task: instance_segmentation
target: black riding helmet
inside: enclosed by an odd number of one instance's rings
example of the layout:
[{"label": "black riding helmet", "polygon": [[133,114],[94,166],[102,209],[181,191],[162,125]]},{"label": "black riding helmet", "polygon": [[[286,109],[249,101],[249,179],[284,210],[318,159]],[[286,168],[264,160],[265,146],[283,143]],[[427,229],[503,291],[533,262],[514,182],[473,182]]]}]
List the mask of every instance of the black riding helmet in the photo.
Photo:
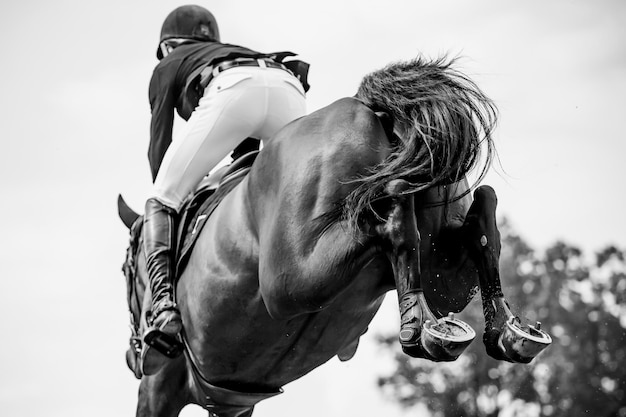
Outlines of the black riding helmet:
[{"label": "black riding helmet", "polygon": [[204,41],[220,41],[219,28],[216,20],[212,13],[200,6],[194,5],[185,5],[177,8],[170,13],[166,18],[163,24],[158,48],[157,49],[157,57],[160,61],[164,56],[162,48],[165,41],[172,39],[188,39]]}]

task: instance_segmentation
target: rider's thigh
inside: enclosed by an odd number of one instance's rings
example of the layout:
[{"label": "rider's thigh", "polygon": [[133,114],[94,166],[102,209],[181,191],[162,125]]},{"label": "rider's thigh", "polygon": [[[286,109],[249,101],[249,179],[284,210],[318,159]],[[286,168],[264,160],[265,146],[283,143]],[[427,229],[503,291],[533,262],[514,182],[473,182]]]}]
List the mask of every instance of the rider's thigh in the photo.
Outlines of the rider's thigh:
[{"label": "rider's thigh", "polygon": [[303,88],[298,80],[287,72],[279,70],[273,70],[273,76],[269,78],[268,101],[267,112],[264,125],[260,134],[263,139],[269,139],[280,129],[290,122],[306,114],[306,103],[305,94]]},{"label": "rider's thigh", "polygon": [[228,70],[215,81],[224,81],[211,86],[203,97],[187,122],[173,140],[165,155],[154,184],[153,196],[178,211],[187,195],[194,190],[202,179],[243,140],[252,135],[263,122],[265,110],[265,99],[262,88],[254,88],[254,80],[244,74],[227,74]]}]

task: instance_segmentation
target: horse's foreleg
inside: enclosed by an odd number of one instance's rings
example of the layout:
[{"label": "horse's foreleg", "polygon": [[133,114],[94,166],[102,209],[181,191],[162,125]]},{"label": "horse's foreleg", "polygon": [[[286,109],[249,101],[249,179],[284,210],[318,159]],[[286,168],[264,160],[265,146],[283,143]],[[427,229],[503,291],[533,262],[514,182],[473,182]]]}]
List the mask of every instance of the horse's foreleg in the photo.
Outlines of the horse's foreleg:
[{"label": "horse's foreleg", "polygon": [[488,354],[496,359],[514,362],[528,363],[542,350],[549,345],[551,341],[549,336],[533,326],[522,328],[519,319],[513,315],[505,299],[502,291],[499,273],[499,260],[501,247],[500,234],[497,227],[495,214],[497,203],[497,198],[493,188],[486,186],[481,186],[474,192],[474,200],[467,214],[462,231],[463,242],[467,249],[478,270],[485,322],[485,331],[483,339]]},{"label": "horse's foreleg", "polygon": [[401,320],[400,341],[404,352],[411,356],[425,358],[436,361],[448,361],[455,360],[475,337],[474,331],[466,324],[453,318],[439,319],[434,315],[428,306],[420,283],[420,236],[415,213],[414,196],[401,194],[409,186],[405,181],[397,180],[390,183],[387,188],[387,192],[391,198],[392,204],[388,217],[384,223],[378,226],[377,231],[388,247],[387,253],[392,265],[399,298]]},{"label": "horse's foreleg", "polygon": [[163,368],[161,372],[151,376],[144,376],[140,382],[136,417],[176,417],[189,402],[190,404],[188,391],[186,390],[187,382],[187,376],[184,361],[184,355],[168,363],[167,367]]}]

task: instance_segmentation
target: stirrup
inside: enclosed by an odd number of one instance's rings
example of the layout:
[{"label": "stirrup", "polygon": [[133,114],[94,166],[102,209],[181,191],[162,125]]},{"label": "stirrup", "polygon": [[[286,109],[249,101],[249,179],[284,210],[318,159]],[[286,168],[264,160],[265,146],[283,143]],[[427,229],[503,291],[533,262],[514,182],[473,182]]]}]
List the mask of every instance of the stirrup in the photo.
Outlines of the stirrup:
[{"label": "stirrup", "polygon": [[[174,358],[180,355],[183,349],[183,344],[178,340],[177,336],[181,329],[182,325],[180,314],[174,303],[166,301],[159,305],[155,311],[151,313],[148,320],[150,326],[143,335],[143,340],[146,345],[156,350],[169,358]],[[158,326],[155,323],[160,315],[168,313],[167,312],[175,312],[176,320],[167,319]],[[171,325],[175,326],[175,330],[165,331]]]},{"label": "stirrup", "polygon": [[144,334],[143,339],[144,343],[170,359],[180,356],[184,349],[184,344],[175,337],[163,332],[157,328],[152,327]]}]

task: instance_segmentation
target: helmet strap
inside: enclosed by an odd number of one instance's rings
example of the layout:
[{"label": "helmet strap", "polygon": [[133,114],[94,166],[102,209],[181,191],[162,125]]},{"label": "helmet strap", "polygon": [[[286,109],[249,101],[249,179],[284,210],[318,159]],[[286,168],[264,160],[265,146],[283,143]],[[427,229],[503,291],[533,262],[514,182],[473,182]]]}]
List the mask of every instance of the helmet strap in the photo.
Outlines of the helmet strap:
[{"label": "helmet strap", "polygon": [[164,59],[168,55],[177,47],[185,43],[193,42],[193,39],[185,38],[171,38],[163,41],[158,45]]},{"label": "helmet strap", "polygon": [[164,41],[159,44],[159,47],[161,51],[162,57],[164,58],[170,54],[168,53],[171,53],[174,48],[175,47],[167,43],[167,41]]}]

